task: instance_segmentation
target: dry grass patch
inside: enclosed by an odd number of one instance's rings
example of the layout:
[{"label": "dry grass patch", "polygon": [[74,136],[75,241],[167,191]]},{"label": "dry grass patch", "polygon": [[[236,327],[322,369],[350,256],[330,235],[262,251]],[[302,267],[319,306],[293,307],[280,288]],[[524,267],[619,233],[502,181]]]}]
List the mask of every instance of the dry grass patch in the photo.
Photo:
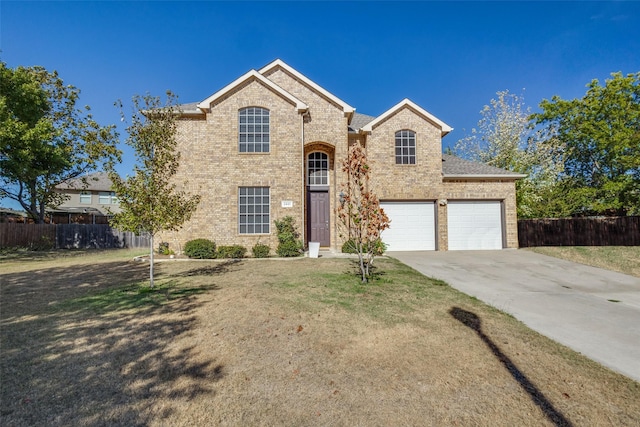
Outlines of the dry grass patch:
[{"label": "dry grass patch", "polygon": [[30,262],[7,273],[2,269],[2,394],[1,425],[493,425],[637,425],[640,421],[640,385],[532,332],[515,319],[460,293],[441,282],[430,280],[394,260],[380,260],[377,279],[367,287],[359,284],[352,261],[342,259],[250,260],[164,263],[158,266],[160,286],[153,291],[141,286],[148,266],[120,260],[98,263],[90,257],[59,267]]},{"label": "dry grass patch", "polygon": [[639,277],[640,277],[640,247],[636,246],[573,246],[571,247],[543,247],[527,248],[526,250],[575,262]]}]

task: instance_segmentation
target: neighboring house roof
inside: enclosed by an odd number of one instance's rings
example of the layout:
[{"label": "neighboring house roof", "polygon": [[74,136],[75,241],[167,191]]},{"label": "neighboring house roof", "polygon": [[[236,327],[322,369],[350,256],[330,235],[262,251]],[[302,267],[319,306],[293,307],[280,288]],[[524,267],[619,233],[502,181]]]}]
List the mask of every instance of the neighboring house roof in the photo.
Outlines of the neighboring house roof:
[{"label": "neighboring house roof", "polygon": [[106,172],[97,172],[85,176],[71,179],[64,182],[56,186],[56,189],[64,190],[65,189],[82,190],[105,191],[111,191],[112,183]]},{"label": "neighboring house roof", "polygon": [[22,211],[18,211],[13,209],[0,207],[0,215],[5,216],[12,216],[25,217],[27,216],[26,212]]},{"label": "neighboring house roof", "polygon": [[384,121],[399,111],[404,108],[409,108],[433,123],[441,129],[441,136],[444,136],[454,129],[448,125],[408,99],[406,98],[399,103],[379,116],[374,120],[365,125],[361,130],[365,132],[372,132],[373,127]]},{"label": "neighboring house roof", "polygon": [[319,93],[341,107],[345,115],[349,115],[355,112],[355,109],[348,104],[326,90],[318,85],[296,70],[291,67],[280,59],[277,59],[259,70],[259,73],[263,75],[276,68],[281,68],[294,77]]},{"label": "neighboring house roof", "polygon": [[253,79],[258,81],[296,106],[299,112],[305,112],[308,108],[307,104],[297,98],[255,70],[251,70],[242,76],[201,102],[197,104],[197,107],[203,110],[207,110],[210,109],[212,103],[223,97],[242,85]]},{"label": "neighboring house roof", "polygon": [[354,112],[351,122],[349,126],[349,133],[355,133],[357,132],[368,123],[374,120],[376,116],[372,116]]},{"label": "neighboring house roof", "polygon": [[443,154],[443,160],[442,169],[444,178],[454,179],[458,178],[465,179],[474,178],[478,179],[487,178],[495,178],[518,179],[526,177],[526,175],[515,173],[511,171],[499,168],[485,164],[466,160],[460,158],[452,155]]}]

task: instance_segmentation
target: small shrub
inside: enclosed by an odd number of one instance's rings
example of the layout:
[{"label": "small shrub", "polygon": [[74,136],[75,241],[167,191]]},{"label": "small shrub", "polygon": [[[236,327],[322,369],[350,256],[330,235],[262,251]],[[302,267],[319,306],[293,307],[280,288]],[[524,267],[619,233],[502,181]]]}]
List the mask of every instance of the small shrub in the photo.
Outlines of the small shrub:
[{"label": "small shrub", "polygon": [[216,245],[213,241],[206,239],[195,239],[187,242],[184,247],[184,252],[187,256],[191,258],[202,259],[212,259],[216,257]]},{"label": "small shrub", "polygon": [[270,250],[270,246],[263,244],[257,243],[257,244],[253,246],[252,251],[254,257],[257,258],[265,258],[269,256]]},{"label": "small shrub", "polygon": [[296,229],[295,224],[295,219],[289,215],[280,220],[275,220],[275,223],[277,231],[277,236],[279,243],[278,247],[276,251],[277,255],[281,257],[295,257],[300,256],[303,252],[303,243],[299,239],[299,234]]},{"label": "small shrub", "polygon": [[283,257],[295,257],[300,256],[303,252],[303,247],[302,242],[296,240],[292,240],[294,241],[290,241],[284,242],[279,244],[276,252],[278,256]]},{"label": "small shrub", "polygon": [[342,248],[342,253],[354,254],[358,252],[357,251],[354,240],[350,239],[343,243]]},{"label": "small shrub", "polygon": [[[349,238],[342,246],[342,253],[357,254],[357,248],[354,240]],[[387,245],[381,240],[377,240],[375,243],[375,248],[374,255],[378,256],[383,254],[387,250]],[[363,251],[368,252],[368,247],[366,244]]]},{"label": "small shrub", "polygon": [[55,243],[49,236],[43,235],[38,239],[39,240],[29,243],[27,249],[31,251],[45,251],[50,250],[55,248]]},{"label": "small shrub", "polygon": [[169,243],[167,242],[160,242],[158,246],[158,253],[162,255],[169,255],[171,251],[169,248]]},{"label": "small shrub", "polygon": [[233,259],[244,258],[245,254],[246,254],[247,250],[244,246],[238,245],[233,245],[229,246],[218,246],[217,258],[229,258]]}]

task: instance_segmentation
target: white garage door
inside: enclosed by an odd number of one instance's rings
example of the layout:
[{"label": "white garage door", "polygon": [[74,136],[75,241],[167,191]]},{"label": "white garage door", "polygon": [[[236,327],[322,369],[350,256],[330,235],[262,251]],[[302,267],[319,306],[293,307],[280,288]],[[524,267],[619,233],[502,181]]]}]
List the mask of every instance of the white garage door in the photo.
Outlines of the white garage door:
[{"label": "white garage door", "polygon": [[388,246],[387,250],[394,251],[435,250],[435,202],[381,202],[381,206],[391,221],[390,228],[382,232],[382,239]]},{"label": "white garage door", "polygon": [[497,201],[480,201],[456,202],[448,202],[448,250],[503,249],[502,216],[501,202]]}]

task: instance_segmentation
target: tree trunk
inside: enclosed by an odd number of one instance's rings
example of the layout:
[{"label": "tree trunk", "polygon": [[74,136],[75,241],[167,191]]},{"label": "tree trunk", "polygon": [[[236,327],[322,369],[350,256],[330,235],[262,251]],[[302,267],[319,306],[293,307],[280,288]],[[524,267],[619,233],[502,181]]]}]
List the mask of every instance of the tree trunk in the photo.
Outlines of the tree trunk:
[{"label": "tree trunk", "polygon": [[150,288],[154,288],[154,235],[150,233]]}]

